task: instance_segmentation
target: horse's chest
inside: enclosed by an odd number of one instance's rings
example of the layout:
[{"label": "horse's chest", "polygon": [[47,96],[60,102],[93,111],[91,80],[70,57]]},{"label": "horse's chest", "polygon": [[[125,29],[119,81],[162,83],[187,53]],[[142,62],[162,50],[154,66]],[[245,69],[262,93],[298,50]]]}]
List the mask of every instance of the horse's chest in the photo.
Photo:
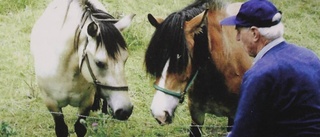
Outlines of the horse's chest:
[{"label": "horse's chest", "polygon": [[95,90],[94,86],[90,85],[86,86],[88,87],[84,87],[81,89],[77,89],[77,88],[74,90],[70,92],[69,93],[67,97],[69,102],[68,103],[72,106],[77,107],[84,101],[89,101],[87,100],[91,101],[91,98],[93,98],[95,91]]},{"label": "horse's chest", "polygon": [[[238,95],[234,94],[214,94],[211,92],[219,92],[217,91],[205,90],[208,92],[202,91],[192,92],[191,96],[189,96],[189,100],[190,100],[192,105],[191,109],[195,109],[195,110],[199,109],[204,112],[213,114],[217,116],[224,116],[233,117],[237,108]],[[222,92],[226,92],[228,91],[224,91]]]},{"label": "horse's chest", "polygon": [[208,106],[207,109],[208,112],[212,114],[215,114],[217,116],[233,116],[233,114],[234,110],[228,106],[227,106],[224,104],[220,102],[211,102],[206,106]]},{"label": "horse's chest", "polygon": [[63,107],[69,105],[76,107],[78,107],[84,102],[82,101],[91,100],[94,96],[95,90],[93,86],[89,86],[89,85],[87,86],[81,86],[82,88],[74,88],[67,90],[62,90],[54,92],[48,91],[50,92],[48,97],[54,99],[52,100],[56,100],[60,107]]},{"label": "horse's chest", "polygon": [[76,107],[80,105],[83,100],[88,100],[89,98],[93,98],[95,91],[95,89],[93,85],[89,83],[82,77],[80,77],[68,78],[68,75],[65,75],[65,77],[54,77],[48,78],[48,77],[43,79],[39,78],[38,83],[44,93],[46,99],[56,100],[59,105],[59,106],[63,107],[69,104]]}]

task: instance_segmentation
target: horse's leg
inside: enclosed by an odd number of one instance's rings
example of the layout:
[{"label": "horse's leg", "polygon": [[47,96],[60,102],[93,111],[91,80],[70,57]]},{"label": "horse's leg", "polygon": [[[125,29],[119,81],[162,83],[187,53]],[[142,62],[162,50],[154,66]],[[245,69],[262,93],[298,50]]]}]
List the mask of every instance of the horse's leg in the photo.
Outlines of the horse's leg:
[{"label": "horse's leg", "polygon": [[62,114],[52,114],[56,116],[52,116],[54,117],[55,125],[55,130],[57,137],[66,137],[70,134],[68,132],[68,128],[64,121],[64,115]]},{"label": "horse's leg", "polygon": [[83,109],[79,108],[79,112],[80,112],[77,120],[75,124],[74,123],[74,128],[76,133],[78,137],[84,137],[87,131],[85,123],[81,123],[82,118],[85,122],[87,116],[89,115],[91,108],[92,107],[87,107]]},{"label": "horse's leg", "polygon": [[91,108],[92,111],[96,111],[100,110],[101,104],[100,106],[101,101],[101,97],[102,98],[100,94],[96,93],[94,98],[94,102]]},{"label": "horse's leg", "polygon": [[[96,90],[94,89],[90,90],[88,90],[85,94],[84,98],[83,98],[80,100],[81,102],[78,109],[78,118],[75,124],[74,123],[74,128],[77,135],[77,137],[84,137],[87,131],[86,127],[86,123],[81,122],[81,121],[85,121],[88,116],[89,116],[90,110],[92,110],[92,106],[94,103],[95,98],[96,96],[95,96]],[[100,100],[100,96],[98,99]]]},{"label": "horse's leg", "polygon": [[[96,93],[94,98],[94,102],[92,106],[92,110],[95,111],[97,111],[101,109],[102,111],[102,113],[107,114],[108,114],[108,106],[107,101],[103,96],[102,94],[101,96],[101,92],[99,88],[96,88]],[[100,103],[101,105],[101,100],[102,102],[102,108],[99,107],[101,107]]]},{"label": "horse's leg", "polygon": [[228,117],[228,123],[227,132],[230,132],[232,129],[232,127],[234,123],[234,119],[230,117]]},{"label": "horse's leg", "polygon": [[47,107],[51,114],[52,114],[55,124],[55,132],[57,137],[67,137],[69,135],[68,130],[68,128],[64,121],[64,116],[62,112],[62,109],[58,107],[55,105],[51,105],[47,103]]},{"label": "horse's leg", "polygon": [[108,113],[108,104],[106,99],[104,98],[103,97],[102,109],[102,113],[103,113],[107,115]]},{"label": "horse's leg", "polygon": [[204,123],[205,114],[206,113],[198,109],[196,109],[196,107],[191,105],[191,107],[189,108],[192,121],[191,125],[190,130],[189,136],[192,137],[201,137],[202,133],[202,129],[201,128]]}]

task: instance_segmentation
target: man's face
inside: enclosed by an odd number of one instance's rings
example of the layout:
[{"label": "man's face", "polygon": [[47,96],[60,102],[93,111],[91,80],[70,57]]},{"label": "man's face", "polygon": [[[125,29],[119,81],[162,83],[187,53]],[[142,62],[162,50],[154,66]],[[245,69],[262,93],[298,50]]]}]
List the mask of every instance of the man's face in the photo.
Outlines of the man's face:
[{"label": "man's face", "polygon": [[249,56],[254,57],[257,55],[257,46],[254,41],[254,33],[252,29],[251,28],[243,27],[236,27],[237,32],[237,36],[236,37],[237,41],[241,41],[243,44],[246,51],[249,55]]}]

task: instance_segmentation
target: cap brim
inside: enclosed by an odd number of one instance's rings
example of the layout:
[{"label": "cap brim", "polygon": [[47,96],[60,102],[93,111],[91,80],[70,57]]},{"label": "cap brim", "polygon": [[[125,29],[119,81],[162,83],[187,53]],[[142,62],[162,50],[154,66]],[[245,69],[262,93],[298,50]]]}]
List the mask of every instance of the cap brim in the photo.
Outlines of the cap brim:
[{"label": "cap brim", "polygon": [[236,21],[234,20],[236,20],[236,16],[230,16],[232,17],[228,17],[224,19],[221,21],[220,20],[220,25],[232,26],[236,25]]}]

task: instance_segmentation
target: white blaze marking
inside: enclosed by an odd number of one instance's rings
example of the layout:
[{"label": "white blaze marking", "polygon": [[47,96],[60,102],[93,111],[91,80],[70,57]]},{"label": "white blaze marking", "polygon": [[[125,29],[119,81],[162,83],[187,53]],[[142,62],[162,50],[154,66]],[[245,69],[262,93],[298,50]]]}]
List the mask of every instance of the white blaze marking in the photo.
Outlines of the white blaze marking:
[{"label": "white blaze marking", "polygon": [[[163,112],[167,111],[171,116],[172,114],[174,109],[175,109],[179,102],[179,99],[170,95],[168,95],[162,92],[157,90],[155,94],[151,105],[151,109],[152,113],[156,118],[159,117],[164,117],[165,115],[165,113]],[[163,69],[161,77],[159,81],[158,86],[165,88],[165,83],[168,69],[170,60],[168,60]]]},{"label": "white blaze marking", "polygon": [[166,77],[169,65],[170,59],[166,62],[166,63],[163,69],[161,77],[159,81],[159,85],[157,85],[163,88],[165,87],[165,85]]}]

